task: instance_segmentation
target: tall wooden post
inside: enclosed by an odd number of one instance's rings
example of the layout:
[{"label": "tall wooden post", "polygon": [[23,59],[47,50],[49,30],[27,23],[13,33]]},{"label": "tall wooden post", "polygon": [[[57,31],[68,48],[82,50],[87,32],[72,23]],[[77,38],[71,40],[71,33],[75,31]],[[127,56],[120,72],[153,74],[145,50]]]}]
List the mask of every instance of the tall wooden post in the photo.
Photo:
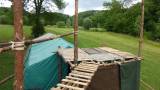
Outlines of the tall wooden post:
[{"label": "tall wooden post", "polygon": [[74,63],[77,64],[78,58],[78,0],[75,0],[75,11],[74,24]]},{"label": "tall wooden post", "polygon": [[[14,16],[14,38],[15,42],[22,42],[23,40],[23,0],[13,0],[13,4]],[[14,86],[14,90],[23,90],[23,67],[24,51],[22,50],[16,50],[15,53],[15,60],[16,58],[15,63],[15,79]]]},{"label": "tall wooden post", "polygon": [[144,39],[143,41],[144,33],[144,0],[142,0],[141,3],[141,16],[140,29],[140,35],[139,44],[138,57],[142,57],[142,55],[143,43]]}]

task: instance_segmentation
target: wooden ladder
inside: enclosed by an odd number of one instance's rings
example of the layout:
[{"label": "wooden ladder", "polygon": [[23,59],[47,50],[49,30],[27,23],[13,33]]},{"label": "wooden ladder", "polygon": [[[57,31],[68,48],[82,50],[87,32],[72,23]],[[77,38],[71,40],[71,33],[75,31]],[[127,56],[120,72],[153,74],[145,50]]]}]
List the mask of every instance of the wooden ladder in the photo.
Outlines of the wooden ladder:
[{"label": "wooden ladder", "polygon": [[93,77],[95,72],[97,71],[99,64],[94,63],[90,62],[83,62],[81,63],[73,69],[69,75],[68,77],[67,75],[65,79],[62,79],[61,83],[59,85],[58,83],[56,88],[52,88],[51,90],[85,90],[91,81],[92,77]]}]

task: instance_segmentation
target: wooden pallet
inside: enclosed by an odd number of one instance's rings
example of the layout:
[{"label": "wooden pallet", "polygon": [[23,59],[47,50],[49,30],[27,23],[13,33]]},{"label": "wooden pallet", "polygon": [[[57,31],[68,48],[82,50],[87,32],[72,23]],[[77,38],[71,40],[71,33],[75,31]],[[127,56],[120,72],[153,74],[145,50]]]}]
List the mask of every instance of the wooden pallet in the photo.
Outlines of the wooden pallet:
[{"label": "wooden pallet", "polygon": [[100,47],[100,49],[104,50],[110,53],[118,55],[124,58],[125,59],[133,59],[138,57],[130,53],[117,50],[112,48],[106,47]]},{"label": "wooden pallet", "polygon": [[50,90],[85,90],[91,81],[92,78],[97,70],[99,65],[95,63],[90,63],[84,62],[86,63],[81,63],[73,69],[71,73],[70,73],[68,77],[67,75],[65,79],[62,79],[61,83],[57,85],[57,88],[53,88]]}]

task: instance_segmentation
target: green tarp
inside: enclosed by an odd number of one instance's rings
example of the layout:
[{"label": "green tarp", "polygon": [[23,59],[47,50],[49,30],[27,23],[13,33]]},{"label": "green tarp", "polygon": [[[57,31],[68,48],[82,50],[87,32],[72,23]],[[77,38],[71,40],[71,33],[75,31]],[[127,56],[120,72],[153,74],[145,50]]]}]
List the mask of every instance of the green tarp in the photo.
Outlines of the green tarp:
[{"label": "green tarp", "polygon": [[134,61],[130,62],[120,65],[120,76],[121,82],[120,80],[121,84],[121,90],[139,90],[140,85],[139,81],[140,83],[140,64],[141,62],[137,60],[138,61]]},{"label": "green tarp", "polygon": [[33,44],[28,50],[28,52],[25,59],[24,79],[24,89],[27,90],[50,90],[51,87],[56,86],[56,85],[59,81],[59,71],[58,64],[59,66],[59,61],[61,61],[61,69],[62,69],[61,73],[62,73],[61,77],[63,78],[67,75],[69,70],[68,65],[67,63],[66,63],[58,56],[57,51],[59,46],[65,48],[70,48],[74,46],[70,43],[61,38],[59,38],[57,39],[48,41],[37,44]]}]

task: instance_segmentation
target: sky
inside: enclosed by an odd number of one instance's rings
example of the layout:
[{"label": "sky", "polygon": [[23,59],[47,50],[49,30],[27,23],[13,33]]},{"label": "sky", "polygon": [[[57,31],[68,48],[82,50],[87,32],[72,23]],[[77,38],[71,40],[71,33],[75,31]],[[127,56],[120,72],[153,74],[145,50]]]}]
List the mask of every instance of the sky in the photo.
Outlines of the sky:
[{"label": "sky", "polygon": [[[109,0],[79,0],[79,12],[81,12],[89,10],[104,10],[104,9],[103,5],[104,1],[111,1]],[[74,0],[63,0],[65,1],[67,5],[65,9],[60,11],[61,12],[65,14],[72,15],[74,15]],[[11,3],[9,1],[5,0],[0,0],[0,6],[6,7],[10,7],[11,5]],[[136,1],[138,0],[134,0]]]},{"label": "sky", "polygon": [[[104,9],[103,5],[104,1],[110,1],[108,0],[79,0],[79,12],[90,10],[103,10]],[[74,13],[74,0],[66,0],[64,1],[68,4],[64,11],[65,14],[73,15]]]}]

